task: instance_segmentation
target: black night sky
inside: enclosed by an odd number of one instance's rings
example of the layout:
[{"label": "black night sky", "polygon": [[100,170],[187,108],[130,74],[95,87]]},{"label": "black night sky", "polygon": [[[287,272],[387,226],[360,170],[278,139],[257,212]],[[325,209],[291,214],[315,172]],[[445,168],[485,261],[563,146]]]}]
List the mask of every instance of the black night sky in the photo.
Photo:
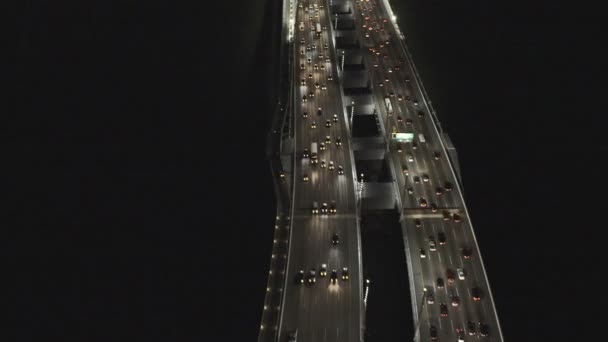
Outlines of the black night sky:
[{"label": "black night sky", "polygon": [[[272,0],[253,1],[141,2],[124,1],[22,2],[13,19],[17,41],[7,76],[15,76],[2,124],[4,184],[2,256],[5,262],[3,281],[10,316],[18,321],[2,331],[5,341],[256,341],[261,316],[274,224],[275,203],[270,172],[264,151],[274,77],[272,27],[279,19],[272,16]],[[601,71],[606,71],[595,51],[603,36],[599,11],[578,10],[556,2],[507,2],[392,0],[429,95],[459,154],[465,194],[490,281],[506,341],[582,341],[581,334],[591,333],[598,316],[582,305],[592,305],[602,296],[600,253],[606,206],[604,177],[598,163],[608,152],[601,126],[598,94],[592,93]]]}]

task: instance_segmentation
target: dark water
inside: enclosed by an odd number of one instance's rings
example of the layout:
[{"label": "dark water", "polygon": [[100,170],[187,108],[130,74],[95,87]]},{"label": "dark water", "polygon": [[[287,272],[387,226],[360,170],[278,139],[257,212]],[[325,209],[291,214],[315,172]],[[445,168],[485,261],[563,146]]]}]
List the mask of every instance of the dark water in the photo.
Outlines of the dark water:
[{"label": "dark water", "polygon": [[[273,53],[268,1],[237,2],[143,2],[25,3],[18,9],[14,96],[17,112],[9,116],[5,138],[8,204],[4,209],[8,237],[2,250],[16,276],[8,276],[20,337],[6,340],[149,341],[231,341],[256,339],[270,254],[274,207],[270,175],[263,149],[273,84]],[[561,296],[571,297],[570,290],[594,281],[590,263],[581,263],[582,252],[569,248],[565,229],[585,229],[594,218],[569,215],[573,199],[587,196],[566,186],[586,164],[584,151],[573,156],[567,136],[580,134],[584,119],[570,120],[581,108],[571,89],[589,84],[590,72],[556,53],[581,37],[561,28],[563,7],[522,5],[408,0],[395,6],[415,60],[435,106],[459,152],[466,195],[494,292],[506,339],[514,341],[557,341],[576,333],[575,322],[563,313]],[[564,270],[575,268],[588,274],[585,279],[572,275],[565,280]],[[600,31],[591,20],[584,28],[589,35]]]}]

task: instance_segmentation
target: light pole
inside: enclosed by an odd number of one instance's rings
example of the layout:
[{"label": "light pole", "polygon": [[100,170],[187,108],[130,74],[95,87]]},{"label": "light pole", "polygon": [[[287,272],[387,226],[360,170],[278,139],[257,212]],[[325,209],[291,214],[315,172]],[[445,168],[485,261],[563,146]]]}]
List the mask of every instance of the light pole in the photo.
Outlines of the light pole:
[{"label": "light pole", "polygon": [[354,110],[355,102],[353,101],[351,101],[351,108],[350,112],[349,123],[351,130],[351,136],[352,134],[353,127],[352,122],[353,124]]}]

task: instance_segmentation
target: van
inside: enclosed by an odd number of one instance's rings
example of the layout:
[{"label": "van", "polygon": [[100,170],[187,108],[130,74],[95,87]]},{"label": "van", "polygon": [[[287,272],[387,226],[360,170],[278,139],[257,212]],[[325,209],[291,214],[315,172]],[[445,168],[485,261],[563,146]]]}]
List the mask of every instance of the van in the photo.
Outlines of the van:
[{"label": "van", "polygon": [[425,138],[423,134],[419,134],[418,136],[420,143],[424,143],[426,142]]}]

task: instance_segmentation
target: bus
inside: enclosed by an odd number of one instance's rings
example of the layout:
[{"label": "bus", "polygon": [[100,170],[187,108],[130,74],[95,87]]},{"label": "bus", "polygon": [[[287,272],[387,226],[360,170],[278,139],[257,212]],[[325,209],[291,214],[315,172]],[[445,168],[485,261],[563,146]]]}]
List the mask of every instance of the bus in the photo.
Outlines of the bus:
[{"label": "bus", "polygon": [[390,99],[387,97],[385,97],[385,101],[386,109],[389,115],[393,114],[393,111]]},{"label": "bus", "polygon": [[317,144],[318,143],[315,142],[311,143],[311,154],[310,156],[311,160],[311,164],[316,164],[318,163]]}]

